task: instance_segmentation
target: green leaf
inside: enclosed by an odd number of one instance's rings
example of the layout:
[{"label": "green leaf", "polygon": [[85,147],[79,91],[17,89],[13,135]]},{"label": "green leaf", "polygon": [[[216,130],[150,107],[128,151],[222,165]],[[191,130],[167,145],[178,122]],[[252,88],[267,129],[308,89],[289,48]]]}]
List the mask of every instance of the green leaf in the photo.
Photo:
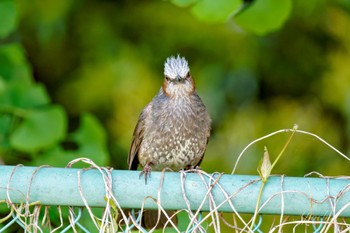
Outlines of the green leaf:
[{"label": "green leaf", "polygon": [[259,35],[263,35],[270,32],[274,31],[282,27],[285,22],[290,14],[292,7],[292,0],[256,0],[248,7],[236,16],[234,21],[244,29],[255,33]]},{"label": "green leaf", "polygon": [[87,157],[93,160],[96,164],[100,165],[104,165],[108,163],[108,155],[106,147],[106,134],[104,129],[94,116],[90,114],[84,114],[81,118],[81,123],[79,128],[72,136],[73,140],[76,141],[79,146],[77,153],[80,157]]},{"label": "green leaf", "polygon": [[31,70],[28,64],[24,55],[24,49],[18,44],[14,43],[3,46],[0,46],[0,101],[1,105],[0,106],[8,108],[10,107],[23,108],[28,108],[37,107],[49,103],[49,97],[44,86],[39,84],[35,84],[32,80],[31,74]]},{"label": "green leaf", "polygon": [[[47,165],[59,167],[65,167],[71,161],[77,158],[77,154],[73,151],[68,151],[63,149],[61,145],[57,144],[55,146],[44,151],[44,152],[37,156],[35,158],[30,164],[30,165],[35,166]],[[80,166],[75,166],[78,167]]]},{"label": "green leaf", "polygon": [[0,106],[0,111],[3,109],[19,108],[30,109],[28,108],[39,107],[48,104],[50,100],[48,95],[44,86],[40,84],[34,84],[29,86],[23,85],[17,82],[15,83],[11,83],[5,87],[3,92],[0,91],[0,102],[2,103]]},{"label": "green leaf", "polygon": [[5,0],[1,1],[0,2],[0,39],[3,38],[5,38],[7,36],[15,29],[17,21],[17,12],[16,7],[13,1],[8,0],[4,1]]},{"label": "green leaf", "polygon": [[66,121],[67,121],[65,112],[62,107],[56,106],[44,109],[32,111],[24,118],[22,123],[14,130],[10,137],[10,143],[12,147],[18,150],[26,152],[36,152],[43,149],[47,148],[61,141],[65,137],[66,131]]},{"label": "green leaf", "polygon": [[193,15],[197,17],[199,19],[203,21],[216,23],[225,22],[229,20],[229,19],[237,9],[241,6],[242,2],[241,0],[215,0],[217,1],[209,0],[202,0],[197,3],[197,4],[193,6],[192,11]]},{"label": "green leaf", "polygon": [[0,115],[0,142],[1,140],[1,135],[8,133],[11,123],[11,116],[7,115]]},{"label": "green leaf", "polygon": [[11,127],[11,123],[12,117],[8,115],[0,115],[0,154],[1,156],[2,152],[10,148],[8,140],[8,135]]},{"label": "green leaf", "polygon": [[40,84],[36,84],[34,85],[33,85],[24,92],[20,98],[20,102],[18,103],[20,107],[28,108],[41,106],[49,103],[49,97],[44,86]]},{"label": "green leaf", "polygon": [[44,86],[40,84],[34,84],[28,87],[22,86],[21,85],[17,83],[15,87],[11,91],[12,102],[13,106],[23,108],[29,108],[38,107],[49,103],[49,97]]},{"label": "green leaf", "polygon": [[19,82],[23,85],[27,85],[32,83],[32,72],[24,54],[26,53],[21,45],[16,43],[0,46],[0,75],[5,81],[10,82]]},{"label": "green leaf", "polygon": [[0,97],[6,90],[6,83],[2,76],[0,74]]},{"label": "green leaf", "polygon": [[199,1],[200,0],[171,0],[171,2],[175,5],[179,6],[180,7],[187,7]]}]

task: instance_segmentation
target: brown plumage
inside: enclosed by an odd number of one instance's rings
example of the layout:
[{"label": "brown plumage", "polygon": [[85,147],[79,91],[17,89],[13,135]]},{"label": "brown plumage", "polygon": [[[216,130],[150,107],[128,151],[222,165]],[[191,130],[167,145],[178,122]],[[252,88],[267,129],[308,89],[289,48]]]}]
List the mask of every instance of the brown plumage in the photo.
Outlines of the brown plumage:
[{"label": "brown plumage", "polygon": [[136,170],[139,164],[144,168],[141,174],[145,174],[145,180],[150,173],[150,169],[159,171],[165,168],[170,168],[175,171],[187,168],[198,166],[203,158],[210,133],[210,126],[211,120],[205,106],[196,92],[194,82],[189,72],[189,68],[185,59],[178,56],[177,58],[172,57],[167,59],[165,65],[165,80],[159,92],[148,105],[144,108],[139,117],[133,136],[128,158],[129,169]]},{"label": "brown plumage", "polygon": [[129,169],[136,170],[139,164],[143,169],[139,176],[144,175],[146,183],[152,169],[159,171],[165,168],[169,168],[175,171],[198,166],[202,161],[210,134],[210,128],[211,120],[205,106],[198,95],[196,91],[194,82],[190,74],[187,61],[179,56],[168,58],[165,63],[164,68],[165,79],[159,92],[143,110],[140,115],[134,132],[128,158]]}]

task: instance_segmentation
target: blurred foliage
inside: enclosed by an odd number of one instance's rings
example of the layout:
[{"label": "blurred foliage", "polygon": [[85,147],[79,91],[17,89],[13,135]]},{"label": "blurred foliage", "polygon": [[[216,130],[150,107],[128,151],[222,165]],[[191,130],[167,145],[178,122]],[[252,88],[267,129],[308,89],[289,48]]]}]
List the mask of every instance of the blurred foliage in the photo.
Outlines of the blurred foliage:
[{"label": "blurred foliage", "polygon": [[[344,152],[349,152],[350,120],[350,72],[348,66],[350,59],[350,36],[346,29],[350,27],[350,4],[344,0],[279,0],[229,0],[212,1],[208,0],[132,1],[57,0],[47,1],[21,1],[1,0],[0,6],[0,159],[6,164],[52,165],[63,166],[76,157],[88,157],[101,165],[110,165],[118,169],[125,169],[128,150],[139,113],[157,92],[162,82],[162,68],[165,58],[179,53],[188,59],[200,95],[208,108],[213,119],[213,130],[202,168],[209,172],[218,171],[231,172],[238,155],[247,144],[257,138],[282,128],[291,128],[297,123],[300,129],[316,133]],[[329,175],[347,174],[349,164],[317,139],[297,133],[273,172],[291,175],[303,175],[314,170]],[[279,152],[289,135],[279,134],[256,144],[246,152],[239,164],[237,172],[255,174],[266,145],[272,161]]]},{"label": "blurred foliage", "polygon": [[280,28],[288,17],[290,13],[292,4],[292,0],[282,0],[278,1],[272,0],[261,0],[257,1],[235,17],[235,21],[241,26],[245,29],[254,32],[259,35],[263,35],[273,30],[276,30]]},{"label": "blurred foliage", "polygon": [[[0,157],[4,163],[9,164],[19,163],[23,162],[27,164],[42,165],[46,163],[58,166],[64,166],[73,159],[85,155],[93,159],[98,163],[105,164],[108,162],[108,154],[106,150],[106,139],[105,132],[101,125],[91,114],[84,113],[82,114],[80,126],[73,132],[67,134],[67,114],[65,110],[62,106],[52,103],[45,87],[41,84],[36,83],[33,79],[32,75],[32,71],[26,57],[22,45],[15,40],[7,43],[6,38],[0,48],[0,145]],[[15,27],[17,10],[13,1],[2,1],[0,4],[0,20],[6,27],[0,28],[0,37],[12,36],[11,34]],[[77,146],[71,151],[69,146],[65,146],[64,143],[68,143]]]},{"label": "blurred foliage", "polygon": [[0,1],[0,38],[4,38],[15,29],[16,25],[17,13],[16,7],[13,1]]},{"label": "blurred foliage", "polygon": [[[78,157],[88,157],[100,165],[110,165],[118,169],[127,169],[126,161],[133,130],[140,112],[156,93],[161,85],[164,60],[171,55],[181,54],[188,59],[200,95],[208,108],[213,119],[213,131],[202,166],[206,172],[231,172],[239,154],[248,143],[271,132],[298,124],[300,129],[315,133],[345,153],[350,153],[350,35],[347,30],[350,26],[350,4],[348,0],[217,0],[192,0],[146,1],[126,0],[114,1],[60,0],[42,1],[0,0],[0,162],[7,164],[43,165],[64,166],[70,161]],[[319,141],[307,135],[296,134],[272,172],[296,176],[301,176],[312,171],[317,171],[326,175],[348,175],[349,163]],[[257,169],[266,145],[272,162],[285,144],[289,134],[279,134],[253,145],[246,152],[238,165],[237,173],[257,174]]]}]

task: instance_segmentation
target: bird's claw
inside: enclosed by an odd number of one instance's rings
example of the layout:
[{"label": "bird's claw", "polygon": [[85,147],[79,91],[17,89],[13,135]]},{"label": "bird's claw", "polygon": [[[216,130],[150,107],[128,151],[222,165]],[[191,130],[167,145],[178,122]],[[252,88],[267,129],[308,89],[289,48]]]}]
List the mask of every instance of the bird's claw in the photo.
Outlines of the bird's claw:
[{"label": "bird's claw", "polygon": [[190,166],[186,166],[183,170],[189,170],[193,172],[196,171],[202,170],[201,167],[197,166],[199,165],[192,166],[194,165],[188,165]]},{"label": "bird's claw", "polygon": [[152,168],[150,164],[148,162],[143,168],[142,172],[140,173],[139,178],[141,178],[144,174],[145,184],[147,184],[147,180],[149,176],[150,178],[151,174]]}]

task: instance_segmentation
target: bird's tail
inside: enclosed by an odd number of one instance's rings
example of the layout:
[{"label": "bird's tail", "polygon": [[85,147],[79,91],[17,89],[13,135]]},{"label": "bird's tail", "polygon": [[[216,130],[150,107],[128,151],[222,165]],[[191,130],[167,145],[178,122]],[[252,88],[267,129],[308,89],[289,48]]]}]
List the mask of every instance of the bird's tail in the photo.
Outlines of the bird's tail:
[{"label": "bird's tail", "polygon": [[148,229],[152,229],[153,228],[157,229],[161,229],[165,227],[173,227],[172,222],[176,227],[178,224],[178,220],[175,211],[166,211],[167,216],[162,212],[159,213],[158,210],[146,210],[143,212],[142,219],[142,226]]}]

